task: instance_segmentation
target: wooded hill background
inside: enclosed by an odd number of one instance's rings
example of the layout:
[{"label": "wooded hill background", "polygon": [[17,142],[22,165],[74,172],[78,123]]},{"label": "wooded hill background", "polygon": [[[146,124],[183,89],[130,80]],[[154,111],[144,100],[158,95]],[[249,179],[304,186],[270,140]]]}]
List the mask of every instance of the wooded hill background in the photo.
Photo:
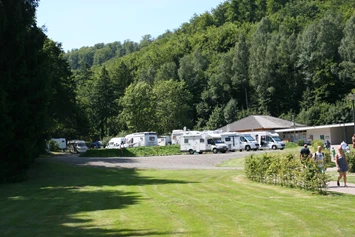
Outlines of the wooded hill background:
[{"label": "wooded hill background", "polygon": [[145,34],[140,42],[124,41],[79,48],[65,53],[60,44],[47,37],[45,30],[37,26],[35,15],[39,0],[0,0],[0,76],[2,84],[0,88],[0,182],[24,180],[29,164],[45,150],[45,143],[52,137],[64,137],[70,139],[96,140],[137,131],[155,131],[160,134],[169,133],[174,129],[216,129],[251,114],[266,114],[290,120],[295,116],[296,122],[308,125],[328,124],[352,121],[351,103],[347,98],[348,93],[355,92],[355,0],[228,0],[215,7],[212,11],[196,15],[173,31],[169,31],[155,38]]},{"label": "wooded hill background", "polygon": [[351,102],[345,98],[354,87],[355,37],[355,1],[327,0],[308,1],[298,0],[231,0],[220,4],[211,11],[193,17],[174,31],[168,31],[155,39],[148,35],[143,36],[139,43],[129,41],[98,44],[92,47],[84,47],[66,52],[65,57],[73,71],[78,103],[87,122],[89,134],[100,137],[117,134],[123,131],[156,131],[161,134],[185,127],[192,129],[216,129],[250,114],[266,114],[290,120],[295,116],[296,122],[308,125],[328,124],[352,121]]}]

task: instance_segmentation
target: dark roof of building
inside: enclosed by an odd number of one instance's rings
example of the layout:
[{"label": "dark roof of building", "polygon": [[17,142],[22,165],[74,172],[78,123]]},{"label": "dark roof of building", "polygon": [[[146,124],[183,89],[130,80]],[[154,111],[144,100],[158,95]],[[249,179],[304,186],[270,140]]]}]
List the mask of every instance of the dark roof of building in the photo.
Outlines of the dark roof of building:
[{"label": "dark roof of building", "polygon": [[219,129],[223,131],[223,132],[234,131],[238,132],[249,131],[267,130],[271,130],[285,128],[299,127],[306,126],[301,124],[295,123],[295,124],[291,121],[289,121],[266,115],[251,115],[247,117],[229,124]]}]

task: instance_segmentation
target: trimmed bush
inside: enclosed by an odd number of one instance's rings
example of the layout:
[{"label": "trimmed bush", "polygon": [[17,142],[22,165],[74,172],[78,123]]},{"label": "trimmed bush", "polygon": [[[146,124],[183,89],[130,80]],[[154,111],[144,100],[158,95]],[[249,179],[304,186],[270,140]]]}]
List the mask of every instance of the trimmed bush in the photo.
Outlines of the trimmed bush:
[{"label": "trimmed bush", "polygon": [[319,172],[317,165],[311,160],[302,164],[297,155],[289,154],[288,155],[264,153],[265,154],[257,156],[253,155],[246,157],[244,170],[248,178],[253,181],[264,183],[277,185],[303,189],[307,190],[316,191],[319,193],[324,193],[324,188],[330,179],[328,175]]}]

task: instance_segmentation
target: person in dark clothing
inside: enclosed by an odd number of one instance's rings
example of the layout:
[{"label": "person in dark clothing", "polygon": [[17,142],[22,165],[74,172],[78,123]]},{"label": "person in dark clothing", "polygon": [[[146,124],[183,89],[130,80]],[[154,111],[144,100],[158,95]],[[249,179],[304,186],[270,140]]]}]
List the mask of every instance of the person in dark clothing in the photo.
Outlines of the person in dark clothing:
[{"label": "person in dark clothing", "polygon": [[304,144],[304,147],[301,149],[300,154],[300,158],[301,162],[306,160],[310,160],[309,159],[312,155],[307,145],[308,144]]}]

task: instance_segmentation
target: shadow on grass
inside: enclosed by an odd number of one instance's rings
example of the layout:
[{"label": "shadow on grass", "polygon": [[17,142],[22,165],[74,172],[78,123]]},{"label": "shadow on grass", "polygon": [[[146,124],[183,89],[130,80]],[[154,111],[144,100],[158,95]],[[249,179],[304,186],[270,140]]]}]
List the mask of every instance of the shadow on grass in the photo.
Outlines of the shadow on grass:
[{"label": "shadow on grass", "polygon": [[[0,219],[0,230],[1,236],[118,236],[132,236],[171,235],[186,234],[186,232],[179,233],[161,232],[150,229],[130,229],[120,225],[119,216],[120,210],[147,200],[134,191],[123,191],[129,186],[176,184],[184,184],[188,182],[177,180],[159,179],[143,176],[133,169],[105,169],[90,167],[69,166],[56,162],[51,162],[44,160],[40,160],[35,163],[30,173],[30,180],[26,182],[17,184],[11,184],[0,186],[0,215],[4,218]],[[93,215],[85,215],[91,211]],[[90,217],[94,215],[95,219],[88,218]]]}]

